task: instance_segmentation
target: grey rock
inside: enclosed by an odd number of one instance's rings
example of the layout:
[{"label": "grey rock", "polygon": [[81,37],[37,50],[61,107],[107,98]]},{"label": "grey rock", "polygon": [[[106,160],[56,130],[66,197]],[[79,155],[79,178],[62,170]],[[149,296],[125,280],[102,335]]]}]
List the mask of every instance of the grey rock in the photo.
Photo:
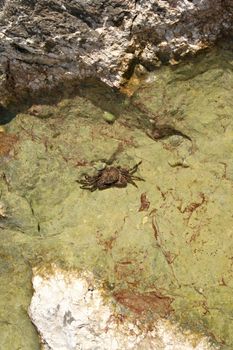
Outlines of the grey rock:
[{"label": "grey rock", "polygon": [[39,94],[44,91],[51,91],[59,86],[90,77],[98,78],[111,86],[120,87],[133,69],[135,64],[139,63],[150,70],[162,62],[178,62],[185,55],[194,53],[216,41],[223,33],[230,34],[232,24],[233,8],[231,1],[211,0],[123,0],[67,1],[63,0],[0,0],[0,95],[2,104],[6,105],[13,101]]}]

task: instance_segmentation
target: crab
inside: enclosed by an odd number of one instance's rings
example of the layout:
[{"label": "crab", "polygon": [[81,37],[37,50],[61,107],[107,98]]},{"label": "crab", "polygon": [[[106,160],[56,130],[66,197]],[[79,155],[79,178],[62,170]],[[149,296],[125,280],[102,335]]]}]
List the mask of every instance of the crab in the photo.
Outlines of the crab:
[{"label": "crab", "polygon": [[141,161],[133,167],[129,169],[122,168],[121,166],[113,167],[115,166],[108,166],[103,169],[98,171],[98,174],[93,176],[85,175],[84,179],[78,180],[76,181],[81,184],[80,188],[89,190],[92,192],[97,189],[102,190],[112,187],[120,187],[118,188],[126,187],[128,183],[134,185],[132,186],[138,187],[134,180],[142,181],[146,181],[142,178],[134,175],[138,168],[141,163]]}]

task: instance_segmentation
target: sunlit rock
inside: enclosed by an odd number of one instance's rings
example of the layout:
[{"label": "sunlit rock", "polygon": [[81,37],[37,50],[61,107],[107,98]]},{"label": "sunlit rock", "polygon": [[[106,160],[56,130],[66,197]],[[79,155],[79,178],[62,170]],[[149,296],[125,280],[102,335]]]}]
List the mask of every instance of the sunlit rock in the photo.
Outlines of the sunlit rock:
[{"label": "sunlit rock", "polygon": [[89,350],[97,349],[106,350],[150,349],[159,350],[203,350],[214,349],[208,342],[207,338],[199,338],[195,335],[188,334],[184,335],[177,327],[162,319],[156,322],[150,330],[144,330],[140,326],[140,319],[133,321],[125,316],[115,312],[112,304],[106,297],[104,298],[100,285],[96,282],[91,274],[79,274],[72,272],[67,272],[55,269],[53,273],[40,275],[35,272],[33,280],[33,285],[35,292],[30,305],[29,312],[31,319],[37,328],[45,350],[74,350],[78,349]]},{"label": "sunlit rock", "polygon": [[77,80],[89,77],[97,77],[111,86],[119,87],[132,72],[137,62],[149,69],[159,66],[163,62],[178,62],[184,55],[193,54],[213,43],[224,34],[231,34],[232,28],[232,8],[230,1],[212,0],[199,0],[195,1],[181,0],[165,1],[159,0],[121,1],[117,0],[103,1],[75,1],[55,0],[50,2],[42,0],[35,1],[17,0],[0,1],[0,25],[1,47],[0,67],[1,71],[0,80],[0,97],[5,104],[19,98],[37,94],[45,89],[49,91],[60,86],[59,90],[63,92],[64,84],[72,84]]}]

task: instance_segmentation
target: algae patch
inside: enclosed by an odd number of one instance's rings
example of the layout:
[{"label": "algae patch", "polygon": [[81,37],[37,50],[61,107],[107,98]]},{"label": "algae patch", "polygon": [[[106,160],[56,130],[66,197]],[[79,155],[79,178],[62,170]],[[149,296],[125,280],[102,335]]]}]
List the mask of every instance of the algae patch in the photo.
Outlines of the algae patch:
[{"label": "algae patch", "polygon": [[[224,349],[231,349],[233,345],[232,298],[232,257],[231,246],[232,234],[233,180],[232,153],[233,107],[231,93],[233,85],[232,52],[217,50],[174,68],[164,67],[148,76],[147,80],[125,105],[122,100],[111,106],[111,99],[105,91],[96,97],[97,86],[90,87],[90,99],[86,86],[85,95],[63,100],[51,107],[43,105],[16,116],[5,128],[5,135],[14,135],[14,140],[5,140],[4,147],[9,147],[9,151],[1,153],[0,201],[6,205],[8,216],[6,220],[0,218],[2,283],[0,288],[2,321],[1,326],[1,347],[12,350],[12,340],[24,350],[39,349],[36,333],[25,312],[31,297],[31,268],[36,265],[47,266],[54,262],[66,269],[88,270],[101,280],[111,293],[122,297],[123,303],[130,305],[122,291],[127,290],[132,300],[142,295],[163,295],[172,299],[173,319],[189,329],[211,336]],[[111,161],[117,166],[129,169],[142,160],[137,175],[146,180],[138,183],[138,189],[133,186],[91,192],[80,189],[76,181]],[[181,133],[155,140],[147,136],[147,131],[157,122],[161,125],[167,125]],[[102,116],[106,109],[118,117],[113,124],[106,123]],[[142,298],[141,305],[147,305],[147,299]],[[17,323],[21,323],[21,328],[16,329]],[[27,341],[23,341],[26,329]]]}]

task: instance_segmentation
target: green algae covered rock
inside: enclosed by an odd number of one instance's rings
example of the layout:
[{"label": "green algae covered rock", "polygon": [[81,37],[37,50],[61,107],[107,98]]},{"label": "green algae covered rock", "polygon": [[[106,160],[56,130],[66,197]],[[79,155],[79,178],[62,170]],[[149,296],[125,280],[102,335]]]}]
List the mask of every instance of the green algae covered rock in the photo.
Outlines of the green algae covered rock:
[{"label": "green algae covered rock", "polygon": [[[53,107],[55,112],[48,120],[29,114],[20,114],[7,125],[4,131],[19,138],[8,156],[1,156],[0,201],[7,204],[8,219],[0,218],[1,245],[0,250],[0,268],[2,272],[0,292],[2,320],[0,346],[6,350],[14,348],[12,342],[25,350],[39,349],[35,331],[26,313],[32,295],[31,282],[31,271],[33,266],[48,267],[55,262],[64,269],[87,270],[103,282],[111,294],[120,295],[124,289],[135,295],[154,292],[172,299],[170,319],[193,332],[208,335],[222,349],[233,348],[232,295],[232,241],[233,173],[232,159],[233,107],[232,101],[233,73],[227,68],[233,60],[232,53],[227,51],[214,51],[192,62],[173,68],[165,67],[150,75],[125,110],[121,107],[119,116],[112,125],[100,118],[106,109],[79,95]],[[142,160],[137,175],[144,178],[146,182],[138,182],[138,189],[130,184],[125,188],[113,188],[92,192],[81,189],[77,181],[85,175],[91,175],[105,164],[130,168]],[[155,123],[168,125],[181,132],[158,140],[148,137],[146,128],[154,127]],[[16,328],[15,324],[21,324],[21,328]],[[26,332],[27,340],[22,343]]]}]

